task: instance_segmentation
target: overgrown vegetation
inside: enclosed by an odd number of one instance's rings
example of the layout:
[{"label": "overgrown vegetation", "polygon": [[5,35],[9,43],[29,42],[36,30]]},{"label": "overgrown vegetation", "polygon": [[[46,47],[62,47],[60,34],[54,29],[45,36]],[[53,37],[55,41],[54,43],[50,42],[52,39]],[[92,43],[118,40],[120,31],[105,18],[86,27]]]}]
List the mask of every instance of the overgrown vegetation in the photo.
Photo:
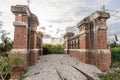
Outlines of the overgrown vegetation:
[{"label": "overgrown vegetation", "polygon": [[13,42],[7,37],[3,35],[1,36],[1,40],[2,42],[0,44],[0,56],[6,56],[7,58],[8,54],[13,47]]},{"label": "overgrown vegetation", "polygon": [[120,71],[118,71],[111,73],[112,72],[108,72],[107,74],[101,74],[98,76],[102,79],[100,80],[120,80]]},{"label": "overgrown vegetation", "polygon": [[54,45],[48,44],[44,44],[42,45],[43,51],[43,53],[44,55],[49,54],[63,54],[64,52],[64,46],[61,44]]},{"label": "overgrown vegetation", "polygon": [[120,61],[120,47],[116,48],[111,48],[111,50],[112,62]]},{"label": "overgrown vegetation", "polygon": [[114,42],[110,43],[110,48],[120,47],[120,43],[119,45],[116,41],[112,41]]},{"label": "overgrown vegetation", "polygon": [[9,54],[10,57],[2,56],[0,56],[0,78],[3,80],[9,80],[9,77],[8,77],[10,73],[13,69],[14,68],[19,64],[23,64],[25,62],[23,58],[16,54],[10,53]]},{"label": "overgrown vegetation", "polygon": [[9,75],[11,71],[12,71],[14,67],[18,65],[20,63],[24,64],[22,63],[24,63],[24,59],[18,55],[16,54],[11,53],[10,51],[13,47],[12,44],[13,46],[13,42],[7,37],[3,35],[1,36],[1,40],[2,42],[0,44],[0,80],[2,79],[3,80],[9,80]]}]

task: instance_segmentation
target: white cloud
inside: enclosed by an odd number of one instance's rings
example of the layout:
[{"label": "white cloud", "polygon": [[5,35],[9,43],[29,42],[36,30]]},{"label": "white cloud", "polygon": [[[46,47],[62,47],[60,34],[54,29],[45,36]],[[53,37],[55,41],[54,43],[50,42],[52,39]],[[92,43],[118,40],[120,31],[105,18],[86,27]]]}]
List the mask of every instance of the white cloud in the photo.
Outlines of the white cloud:
[{"label": "white cloud", "polygon": [[[40,22],[40,26],[39,25],[38,30],[41,30],[40,27],[45,27],[45,28],[46,29],[41,31],[45,33],[45,34],[49,34],[54,37],[61,37],[61,34],[62,36],[64,32],[65,34],[65,28],[69,27],[70,26],[75,26],[80,20],[86,16],[87,16],[93,12],[100,9],[100,8],[103,4],[109,6],[109,5],[107,4],[112,3],[110,2],[114,0],[31,0],[30,7],[31,12],[37,15],[39,19]],[[19,4],[23,5],[27,4],[27,0],[1,0],[0,3],[0,11],[1,11],[5,12],[0,17],[0,19],[4,21],[4,24],[3,29],[8,30],[6,31],[11,32],[10,37],[13,38],[14,28],[13,24],[14,18],[14,16],[10,10],[10,6],[13,5]],[[119,19],[112,17],[110,18],[108,24],[112,23],[112,24],[116,22],[120,22],[120,19]],[[56,35],[58,29],[61,31],[57,34]],[[111,5],[116,4],[116,2],[115,2]],[[52,27],[49,27],[49,25],[52,25]],[[116,14],[117,16],[120,15],[120,14]]]}]

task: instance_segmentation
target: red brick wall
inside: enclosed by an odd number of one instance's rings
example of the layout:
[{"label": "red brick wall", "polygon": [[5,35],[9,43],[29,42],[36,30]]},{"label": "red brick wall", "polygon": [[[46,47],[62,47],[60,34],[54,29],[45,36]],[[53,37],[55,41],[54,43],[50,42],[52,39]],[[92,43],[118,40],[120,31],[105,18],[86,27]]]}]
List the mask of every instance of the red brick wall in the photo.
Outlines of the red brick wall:
[{"label": "red brick wall", "polygon": [[14,35],[14,49],[26,49],[27,47],[27,31],[26,27],[17,26],[16,28],[15,26]]},{"label": "red brick wall", "polygon": [[[107,31],[105,30],[100,30],[98,31],[99,41],[99,49],[108,49],[107,44]],[[101,39],[100,40],[100,38],[101,38]]]},{"label": "red brick wall", "polygon": [[73,51],[69,51],[70,55],[75,57],[79,60],[83,62],[86,62],[85,53],[85,52]]},{"label": "red brick wall", "polygon": [[36,37],[37,39],[36,34],[34,31],[31,31],[30,34],[30,49],[35,49],[36,47]]},{"label": "red brick wall", "polygon": [[31,66],[36,64],[37,63],[38,55],[38,51],[32,50],[31,50],[29,54],[29,65]]}]

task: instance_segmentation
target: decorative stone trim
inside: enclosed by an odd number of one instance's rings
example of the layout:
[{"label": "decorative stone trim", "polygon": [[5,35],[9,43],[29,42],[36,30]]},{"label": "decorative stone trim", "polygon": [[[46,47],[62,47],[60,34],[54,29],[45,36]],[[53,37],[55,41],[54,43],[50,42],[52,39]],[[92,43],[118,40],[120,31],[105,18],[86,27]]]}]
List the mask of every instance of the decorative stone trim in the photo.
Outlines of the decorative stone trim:
[{"label": "decorative stone trim", "polygon": [[23,5],[17,5],[15,6],[11,6],[11,11],[14,13],[22,13],[26,14],[27,13],[29,17],[31,13],[28,7],[29,6]]},{"label": "decorative stone trim", "polygon": [[29,51],[39,51],[41,49],[29,49]]},{"label": "decorative stone trim", "polygon": [[64,41],[68,41],[68,39],[64,39]]},{"label": "decorative stone trim", "polygon": [[64,49],[65,51],[69,49]]},{"label": "decorative stone trim", "polygon": [[26,54],[28,52],[27,49],[13,49],[10,51],[17,53],[25,53]]},{"label": "decorative stone trim", "polygon": [[91,32],[88,30],[84,30],[80,32],[79,35],[85,34]]},{"label": "decorative stone trim", "polygon": [[93,29],[94,31],[103,30],[107,30],[107,26],[95,26]]},{"label": "decorative stone trim", "polygon": [[32,31],[36,33],[37,35],[37,30],[35,28],[31,28],[30,31]]},{"label": "decorative stone trim", "polygon": [[13,49],[10,51],[17,53],[26,53],[24,54],[28,53],[28,51],[37,51],[42,50],[44,49],[28,49],[28,50],[27,52],[27,49]]},{"label": "decorative stone trim", "polygon": [[[85,52],[94,52],[103,53],[101,52],[106,53],[110,53],[110,50],[108,49],[69,49],[70,50],[68,51],[72,51]],[[68,49],[64,49],[65,51],[68,50]]]},{"label": "decorative stone trim", "polygon": [[27,26],[27,23],[25,22],[16,21],[12,23],[14,24],[12,25],[17,26]]}]

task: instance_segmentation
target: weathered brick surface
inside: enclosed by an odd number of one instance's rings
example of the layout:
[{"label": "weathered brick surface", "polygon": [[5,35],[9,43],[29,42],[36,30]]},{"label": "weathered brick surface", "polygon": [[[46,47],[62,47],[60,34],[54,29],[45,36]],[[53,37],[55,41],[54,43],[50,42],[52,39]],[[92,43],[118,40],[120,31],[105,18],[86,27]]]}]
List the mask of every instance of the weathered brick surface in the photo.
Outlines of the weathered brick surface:
[{"label": "weathered brick surface", "polygon": [[10,74],[10,78],[13,79],[19,79],[20,77],[20,75],[24,74],[25,70],[23,69],[15,68],[17,69],[13,69],[13,70]]},{"label": "weathered brick surface", "polygon": [[[80,23],[78,23],[77,27],[78,27],[80,32],[79,37],[75,38],[74,38],[75,36],[70,37],[69,33],[66,33],[64,37],[65,39],[66,40],[67,38],[67,41],[65,41],[64,46],[65,44],[65,49],[68,49],[68,52],[64,52],[67,53],[65,54],[70,53],[70,55],[75,57],[79,59],[79,60],[84,62],[90,64],[96,65],[100,70],[104,71],[109,69],[111,62],[111,56],[109,48],[108,50],[107,39],[107,31],[106,20],[110,17],[109,13],[100,11],[98,11],[94,13],[89,16],[84,18]],[[77,43],[74,42],[77,40],[80,42],[78,43]],[[78,46],[78,45],[79,44],[79,46],[80,47],[75,47]],[[69,50],[71,49],[75,49],[73,50]],[[74,43],[75,44],[72,44],[70,43]],[[69,46],[69,44],[70,45],[70,49]],[[71,47],[72,46],[74,47]]]},{"label": "weathered brick surface", "polygon": [[65,51],[64,49],[64,53],[67,54],[68,54],[66,49]]},{"label": "weathered brick surface", "polygon": [[75,57],[79,60],[83,62],[86,62],[86,57],[85,59],[86,56],[84,52],[80,53],[79,51],[70,51],[70,55]]},{"label": "weathered brick surface", "polygon": [[[19,78],[21,74],[22,75],[24,73],[27,67],[27,63],[26,65],[27,61],[27,54],[25,53],[20,53],[22,54],[18,53],[13,53],[15,54],[11,54],[9,55],[10,59],[10,64],[11,62],[10,66],[14,68],[12,69],[14,70],[11,71],[10,76],[11,79],[15,78]],[[21,58],[23,62],[20,63],[15,65],[14,63],[15,66],[13,67],[13,64],[12,63],[15,56],[20,56],[20,58]]]},{"label": "weathered brick surface", "polygon": [[30,33],[30,49],[35,49],[36,47],[36,33],[32,31]]},{"label": "weathered brick surface", "polygon": [[16,49],[26,49],[27,47],[27,31],[26,27],[22,27],[20,26],[18,27],[19,26],[15,27],[14,34],[14,46],[12,46]]},{"label": "weathered brick surface", "polygon": [[33,50],[34,51],[30,51],[29,55],[28,53],[29,57],[29,61],[28,61],[30,66],[35,65],[37,63],[38,57],[38,52]]},{"label": "weathered brick surface", "polygon": [[[14,51],[16,54],[16,52],[18,53],[19,51],[20,57],[21,55],[24,59],[25,57],[26,65],[30,65],[31,66],[36,64],[37,62],[38,57],[41,53],[42,56],[42,40],[43,34],[39,32],[39,35],[36,30],[37,30],[37,25],[38,27],[39,23],[38,19],[36,15],[32,14],[28,7],[29,6],[23,5],[15,5],[17,6],[13,6],[12,5],[11,10],[15,16],[15,22],[13,23],[15,27],[14,34],[14,49],[11,51]],[[23,70],[21,69],[20,68],[19,72],[13,70],[10,75],[11,75],[11,78],[19,78],[17,77],[24,73],[25,68],[23,67],[25,66],[19,66],[21,65],[17,66],[24,69]]]},{"label": "weathered brick surface", "polygon": [[105,52],[101,53],[93,52],[95,53],[91,52],[90,52],[86,54],[86,61],[87,59],[86,63],[96,65],[100,70],[104,71],[109,69],[111,62],[111,57],[110,53],[103,53]]}]

